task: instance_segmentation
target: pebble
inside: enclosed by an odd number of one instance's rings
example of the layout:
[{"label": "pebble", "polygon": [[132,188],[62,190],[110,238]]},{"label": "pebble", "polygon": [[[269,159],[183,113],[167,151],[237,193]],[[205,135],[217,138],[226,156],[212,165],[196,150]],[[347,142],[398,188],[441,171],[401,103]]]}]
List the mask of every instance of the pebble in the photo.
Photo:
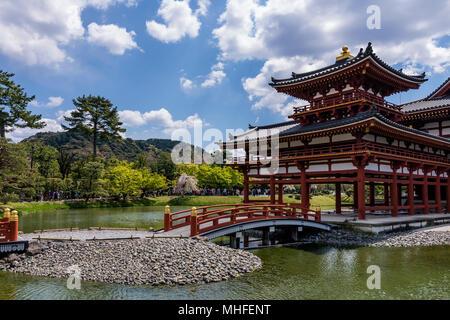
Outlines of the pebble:
[{"label": "pebble", "polygon": [[356,247],[366,246],[371,247],[404,247],[423,246],[446,245],[450,245],[450,232],[446,231],[408,231],[377,234],[368,234],[355,232],[343,229],[333,230],[330,232],[325,232],[309,235],[303,238],[303,241],[321,244]]},{"label": "pebble", "polygon": [[85,281],[94,281],[130,285],[181,285],[212,282],[225,280],[252,272],[262,267],[262,262],[257,256],[247,251],[232,249],[199,239],[159,239],[147,239],[104,241],[59,242],[43,241],[39,242],[40,249],[33,243],[33,251],[20,254],[12,254],[6,259],[0,260],[0,271],[6,271],[36,276],[42,276],[60,278],[68,278],[72,274],[68,267],[77,266],[81,272],[81,279]]}]

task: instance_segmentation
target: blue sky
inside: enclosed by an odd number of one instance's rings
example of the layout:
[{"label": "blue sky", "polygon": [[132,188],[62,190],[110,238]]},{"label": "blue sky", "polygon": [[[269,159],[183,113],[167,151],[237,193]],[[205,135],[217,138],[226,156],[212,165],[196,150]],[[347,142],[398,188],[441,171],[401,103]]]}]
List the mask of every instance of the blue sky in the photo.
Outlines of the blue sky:
[{"label": "blue sky", "polygon": [[[272,0],[185,1],[165,0],[1,0],[0,5],[0,69],[15,73],[15,81],[23,86],[28,93],[36,95],[36,101],[30,107],[34,112],[42,114],[48,125],[43,131],[59,131],[63,114],[73,109],[72,99],[83,94],[103,95],[117,105],[127,131],[126,136],[138,139],[161,137],[170,138],[173,131],[181,128],[192,129],[193,123],[202,121],[206,128],[216,128],[225,133],[225,129],[247,128],[248,124],[265,124],[284,121],[295,104],[302,103],[277,93],[267,85],[270,76],[288,77],[292,71],[299,72],[308,71],[333,63],[343,45],[348,45],[354,54],[369,41],[373,42],[376,54],[387,62],[412,73],[427,72],[430,80],[418,90],[391,97],[393,103],[405,102],[426,96],[449,77],[450,57],[450,1],[441,0],[430,2],[415,0],[378,1]],[[366,10],[373,3],[380,8],[381,29],[368,29],[366,22],[370,15]],[[17,141],[37,131],[28,129],[19,129],[8,135]]]}]

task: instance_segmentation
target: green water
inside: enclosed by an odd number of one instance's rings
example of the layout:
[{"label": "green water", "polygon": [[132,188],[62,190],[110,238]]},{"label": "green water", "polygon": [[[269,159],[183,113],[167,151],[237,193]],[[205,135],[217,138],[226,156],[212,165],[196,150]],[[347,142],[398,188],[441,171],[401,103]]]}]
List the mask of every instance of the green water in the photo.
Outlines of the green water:
[{"label": "green water", "polygon": [[[89,227],[99,227],[148,228],[152,227],[158,229],[163,227],[163,217],[164,207],[154,206],[150,207],[109,208],[71,209],[66,209],[56,210],[52,213],[46,212],[40,212],[25,214],[19,218],[19,229],[25,233],[29,233],[38,230],[46,229],[75,228],[85,229]],[[188,209],[192,207],[173,206],[171,208],[172,212]]]},{"label": "green water", "polygon": [[[0,299],[450,299],[450,246],[403,248],[368,248],[344,249],[316,246],[303,246],[295,248],[277,248],[263,249],[252,251],[262,259],[264,266],[262,270],[245,276],[218,283],[190,286],[165,287],[131,286],[86,282],[82,282],[81,290],[70,290],[66,288],[66,280],[35,277],[0,272]],[[45,228],[82,227],[94,226],[135,227],[160,227],[162,223],[162,208],[119,208],[107,209],[64,210],[51,214],[30,214],[22,217],[21,225],[24,231]],[[381,290],[368,290],[366,283],[368,276],[366,268],[371,265],[378,265],[381,270]]]}]

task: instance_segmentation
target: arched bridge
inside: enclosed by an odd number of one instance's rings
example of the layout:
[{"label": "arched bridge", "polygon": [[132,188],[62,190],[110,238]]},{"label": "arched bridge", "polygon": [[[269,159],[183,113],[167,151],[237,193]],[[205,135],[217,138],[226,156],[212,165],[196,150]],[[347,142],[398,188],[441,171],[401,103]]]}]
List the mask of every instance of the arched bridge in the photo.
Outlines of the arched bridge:
[{"label": "arched bridge", "polygon": [[330,231],[331,227],[327,224],[321,223],[321,214],[320,210],[313,211],[293,204],[260,204],[249,203],[245,204],[232,204],[208,206],[170,213],[170,206],[166,206],[164,217],[164,232],[168,235],[177,235],[191,237],[199,235],[212,239],[252,229],[257,229],[275,227],[308,227],[326,231]]}]

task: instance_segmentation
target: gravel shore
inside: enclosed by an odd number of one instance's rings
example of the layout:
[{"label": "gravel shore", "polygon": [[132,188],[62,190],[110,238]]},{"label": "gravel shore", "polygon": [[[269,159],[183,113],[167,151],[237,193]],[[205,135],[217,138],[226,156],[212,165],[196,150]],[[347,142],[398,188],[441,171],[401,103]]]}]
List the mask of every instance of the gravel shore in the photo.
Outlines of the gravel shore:
[{"label": "gravel shore", "polygon": [[354,232],[343,229],[329,231],[303,237],[302,241],[310,242],[320,244],[324,244],[342,246],[352,246],[359,247],[363,246],[378,247],[405,247],[422,246],[445,245],[450,245],[450,231],[418,230],[399,232],[380,234],[374,235]]},{"label": "gravel shore", "polygon": [[27,253],[17,255],[13,254],[6,258],[0,260],[0,270],[37,276],[43,276],[61,278],[67,278],[71,275],[67,268],[77,265],[81,272],[81,279],[85,281],[95,281],[131,285],[178,285],[213,282],[224,280],[251,272],[262,267],[261,259],[248,251],[236,250],[220,246],[203,240],[185,239],[137,239],[135,240],[62,242],[34,242]]}]

